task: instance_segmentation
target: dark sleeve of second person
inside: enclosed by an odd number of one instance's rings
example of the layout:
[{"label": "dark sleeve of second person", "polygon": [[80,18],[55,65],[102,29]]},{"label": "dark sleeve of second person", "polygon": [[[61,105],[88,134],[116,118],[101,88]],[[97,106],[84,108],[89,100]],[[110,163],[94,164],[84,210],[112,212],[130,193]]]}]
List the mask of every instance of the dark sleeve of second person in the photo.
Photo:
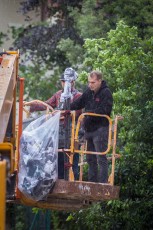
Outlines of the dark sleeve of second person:
[{"label": "dark sleeve of second person", "polygon": [[84,92],[82,95],[70,104],[70,110],[79,110],[84,108],[85,106],[85,97]]}]

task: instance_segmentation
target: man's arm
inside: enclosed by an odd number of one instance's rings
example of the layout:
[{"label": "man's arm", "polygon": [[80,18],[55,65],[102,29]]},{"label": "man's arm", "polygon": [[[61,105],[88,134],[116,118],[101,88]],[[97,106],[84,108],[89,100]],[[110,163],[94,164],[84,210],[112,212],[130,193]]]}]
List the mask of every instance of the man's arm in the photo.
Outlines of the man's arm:
[{"label": "man's arm", "polygon": [[74,101],[70,104],[70,110],[80,110],[84,108],[85,106],[85,97],[83,93],[80,97],[79,97]]},{"label": "man's arm", "polygon": [[[58,100],[60,98],[59,93],[58,91],[57,93],[56,93],[50,98],[46,101],[44,102],[46,103],[52,107],[54,108],[58,106]],[[59,98],[58,98],[58,97],[59,97]]]},{"label": "man's arm", "polygon": [[[41,111],[46,110],[46,106],[36,102],[37,103],[33,103],[30,107],[30,112],[39,111]],[[44,102],[54,108],[56,107],[57,100],[56,95],[55,93],[53,96],[46,101]]]}]

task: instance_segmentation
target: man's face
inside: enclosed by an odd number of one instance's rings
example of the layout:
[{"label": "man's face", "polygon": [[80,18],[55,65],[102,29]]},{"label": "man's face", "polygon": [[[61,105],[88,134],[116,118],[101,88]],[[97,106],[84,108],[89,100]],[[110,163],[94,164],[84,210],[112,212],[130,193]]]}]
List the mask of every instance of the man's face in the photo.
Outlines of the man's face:
[{"label": "man's face", "polygon": [[66,81],[61,81],[62,88],[64,88],[65,82]]},{"label": "man's face", "polygon": [[97,76],[95,75],[94,74],[91,78],[89,75],[88,80],[88,85],[91,90],[95,92],[97,92],[101,86],[101,81],[102,83],[101,79],[97,79]]}]

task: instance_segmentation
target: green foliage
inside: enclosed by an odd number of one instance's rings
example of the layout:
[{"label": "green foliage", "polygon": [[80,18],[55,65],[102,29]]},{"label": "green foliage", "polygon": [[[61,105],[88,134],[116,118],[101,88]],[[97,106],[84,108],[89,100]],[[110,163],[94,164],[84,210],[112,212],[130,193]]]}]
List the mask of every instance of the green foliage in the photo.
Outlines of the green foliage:
[{"label": "green foliage", "polygon": [[11,31],[13,40],[14,39],[18,38],[20,35],[20,34],[24,32],[24,27],[20,27],[16,28],[15,26],[12,26],[10,27]]},{"label": "green foliage", "polygon": [[72,218],[70,216],[72,215],[68,212],[60,211],[52,211],[51,215],[52,219],[51,221],[52,225],[52,229],[54,229],[61,230],[59,229],[67,230],[74,229],[71,223],[71,226],[70,223],[69,224],[68,219]]},{"label": "green foliage", "polygon": [[[73,66],[77,70],[82,71],[82,63],[86,54],[84,48],[82,47],[84,39],[89,39],[105,38],[109,29],[115,29],[117,23],[120,19],[124,19],[130,26],[137,25],[139,35],[143,38],[148,37],[152,34],[152,4],[153,4],[151,0],[123,1],[111,1],[101,0],[97,1],[93,0],[83,0],[81,1],[66,1],[66,4],[61,2],[57,8],[52,8],[47,1],[43,1],[43,3],[46,7],[47,13],[50,9],[50,15],[53,16],[56,12],[56,18],[57,24],[50,25],[46,22],[40,23],[36,25],[31,25],[26,28],[20,28],[17,30],[13,28],[13,34],[16,38],[15,46],[20,50],[22,57],[29,53],[28,59],[37,61],[44,69],[50,67],[53,71],[55,67],[60,75],[64,69],[69,66]],[[31,87],[27,81],[26,93],[33,97],[30,92],[35,92],[34,98],[36,98],[38,88]],[[27,10],[31,9],[31,4],[37,5],[41,3],[41,1],[37,1],[34,3],[30,1],[24,1],[28,4],[23,6]],[[25,67],[31,71],[31,67],[29,68],[27,62]],[[44,98],[42,92],[39,97]],[[89,73],[92,68],[86,69]],[[28,91],[27,90],[29,86],[32,90]],[[116,71],[120,71],[120,65]],[[41,68],[38,68],[38,72],[41,72]],[[126,42],[123,47],[126,49]],[[91,57],[92,60],[95,57]],[[111,67],[111,63],[108,63]],[[37,81],[36,77],[35,81]]]},{"label": "green foliage", "polygon": [[15,204],[7,203],[6,210],[6,225],[8,229],[15,230],[23,230],[27,229],[27,226],[25,220],[26,216],[25,215],[25,206]]},{"label": "green foliage", "polygon": [[114,13],[119,16],[119,19],[124,19],[128,25],[132,26],[135,25],[138,29],[139,36],[142,38],[151,38],[149,37],[153,35],[153,30],[152,23],[151,23],[153,19],[153,2],[150,0],[144,0],[128,1],[128,2],[125,0],[121,1],[117,1],[117,2],[113,4],[114,8]]},{"label": "green foliage", "polygon": [[0,48],[3,43],[4,41],[4,39],[6,36],[4,33],[0,32]]},{"label": "green foliage", "polygon": [[[153,38],[143,41],[138,37],[137,28],[135,27],[130,28],[121,20],[117,25],[116,30],[111,30],[107,35],[107,39],[86,39],[85,43],[85,47],[87,51],[87,55],[84,64],[86,68],[96,69],[100,70],[104,73],[104,77],[107,81],[113,92],[114,100],[114,114],[120,114],[125,118],[121,125],[119,135],[122,157],[117,163],[115,183],[121,186],[120,200],[116,201],[111,201],[95,206],[99,210],[101,206],[101,211],[96,212],[93,207],[91,210],[85,211],[78,215],[76,219],[69,219],[72,221],[80,220],[80,225],[84,223],[87,229],[151,229],[153,225],[152,217],[153,211],[152,207],[153,201],[153,181],[152,177],[153,169],[153,153],[152,144],[153,140],[152,135],[153,125],[151,113],[152,109],[152,102],[153,94],[152,90],[153,80],[152,76],[153,72],[152,57],[153,59],[152,44]],[[102,221],[99,222],[93,221],[97,219]]]},{"label": "green foliage", "polygon": [[71,9],[70,14],[73,18],[75,22],[75,27],[76,25],[77,30],[79,30],[81,35],[84,39],[89,38],[97,38],[105,36],[106,32],[110,30],[111,26],[107,21],[106,23],[105,16],[106,12],[104,11],[107,9],[96,10],[95,6],[95,0],[88,0],[84,1],[83,0],[81,12],[77,9],[72,10],[72,8],[69,9]]},{"label": "green foliage", "polygon": [[105,37],[107,32],[115,28],[117,22],[124,19],[128,25],[137,27],[140,37],[145,38],[143,37],[149,38],[153,33],[152,21],[153,19],[153,2],[150,0],[144,0],[128,1],[124,0],[120,1],[121,0],[113,1],[101,0],[97,1],[93,0],[84,0],[82,3],[82,7],[81,11],[77,9],[71,10],[71,14],[70,15],[74,18],[76,27],[80,32],[82,37],[86,39],[87,38],[96,38]]},{"label": "green foliage", "polygon": [[[59,83],[57,83],[59,77],[66,67],[73,66],[75,59],[81,62],[80,59],[82,59],[81,52],[81,46],[79,45],[82,41],[75,31],[71,23],[69,23],[70,25],[64,28],[60,23],[56,25],[51,26],[46,23],[41,23],[36,26],[29,26],[23,30],[22,28],[14,31],[14,36],[18,37],[15,42],[15,47],[20,50],[22,66],[20,68],[21,72],[21,76],[26,77],[26,86],[25,91],[28,97],[28,98],[39,99],[48,99],[52,95],[59,89]],[[72,43],[67,46],[68,40]],[[75,66],[76,70],[77,68],[76,64]],[[74,50],[78,53],[73,52]],[[70,54],[72,51],[72,55]]]},{"label": "green foliage", "polygon": [[29,100],[33,99],[46,100],[54,94],[61,86],[60,87],[60,83],[58,80],[60,75],[58,70],[55,69],[54,72],[48,68],[47,70],[47,66],[42,66],[40,65],[36,62],[34,62],[34,65],[29,65],[27,69],[27,66],[23,65],[20,68],[20,76],[23,76],[25,79],[25,92],[26,92],[24,100]]},{"label": "green foliage", "polygon": [[16,213],[15,218],[16,218],[15,222],[16,222],[15,226],[15,230],[24,230],[26,227],[26,223],[24,222],[25,216],[25,211],[24,206],[20,205],[19,204],[16,208]]},{"label": "green foliage", "polygon": [[75,41],[72,40],[68,38],[69,39],[61,39],[57,47],[60,50],[65,53],[65,55],[70,64],[73,65],[77,66],[77,63],[81,63],[82,60],[83,62],[83,51],[82,47],[78,44],[75,44]]}]

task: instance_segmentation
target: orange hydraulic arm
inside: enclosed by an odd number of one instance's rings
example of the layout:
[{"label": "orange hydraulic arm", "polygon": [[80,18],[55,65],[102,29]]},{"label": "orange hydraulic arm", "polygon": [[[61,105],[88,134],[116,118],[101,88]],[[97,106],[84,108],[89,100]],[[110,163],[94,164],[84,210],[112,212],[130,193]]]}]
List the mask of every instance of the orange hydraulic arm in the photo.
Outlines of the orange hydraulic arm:
[{"label": "orange hydraulic arm", "polygon": [[12,173],[14,170],[15,157],[16,139],[16,134],[15,130],[16,122],[16,91],[18,72],[18,65],[19,53],[15,51],[9,51],[0,53],[0,229],[5,230],[5,213],[6,191],[6,169],[8,173]]},{"label": "orange hydraulic arm", "polygon": [[16,100],[15,102],[16,94],[16,85],[18,73],[18,59],[19,55],[18,52],[8,51],[8,52],[4,54],[1,56],[0,69],[0,128],[1,126],[0,133],[0,143],[4,142],[5,141],[7,128],[9,121],[10,116],[12,116],[13,121],[12,122],[12,136],[8,137],[11,139],[9,141],[13,144],[14,144],[15,126],[15,116],[14,116],[16,112]]},{"label": "orange hydraulic arm", "polygon": [[4,155],[11,160],[11,166],[10,171],[13,172],[14,168],[13,166],[15,161],[14,152],[15,154],[16,138],[16,134],[15,130],[16,124],[16,90],[17,86],[18,70],[18,66],[19,52],[15,51],[8,51],[3,53],[2,53],[0,57],[0,128],[0,153],[2,156],[2,160]]}]

